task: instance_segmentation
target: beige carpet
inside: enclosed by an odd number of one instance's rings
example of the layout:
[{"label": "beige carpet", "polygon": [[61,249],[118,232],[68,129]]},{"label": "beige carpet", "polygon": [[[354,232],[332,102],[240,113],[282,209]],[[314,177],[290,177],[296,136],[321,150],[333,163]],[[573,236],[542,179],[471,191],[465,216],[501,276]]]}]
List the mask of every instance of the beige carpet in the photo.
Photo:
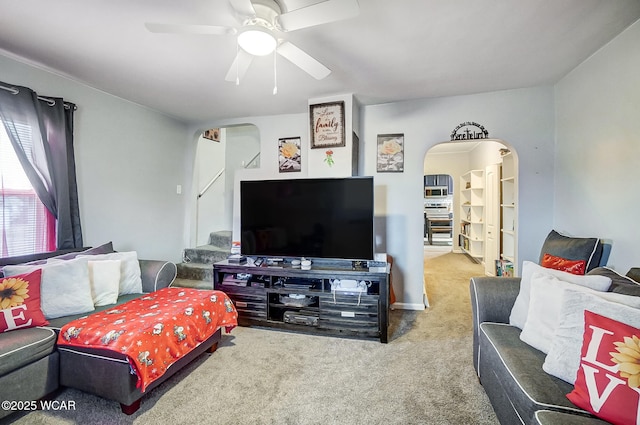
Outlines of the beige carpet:
[{"label": "beige carpet", "polygon": [[474,373],[471,360],[471,315],[468,287],[469,277],[482,273],[482,268],[461,254],[434,255],[431,251],[425,267],[426,288],[431,304],[428,310],[417,312],[392,310],[391,341],[387,344],[371,341],[315,336],[252,328],[236,328],[226,337],[216,353],[204,355],[145,397],[140,410],[130,417],[120,413],[119,404],[71,389],[63,390],[56,399],[75,402],[76,411],[39,411],[11,419],[17,424],[328,424],[499,424]]}]

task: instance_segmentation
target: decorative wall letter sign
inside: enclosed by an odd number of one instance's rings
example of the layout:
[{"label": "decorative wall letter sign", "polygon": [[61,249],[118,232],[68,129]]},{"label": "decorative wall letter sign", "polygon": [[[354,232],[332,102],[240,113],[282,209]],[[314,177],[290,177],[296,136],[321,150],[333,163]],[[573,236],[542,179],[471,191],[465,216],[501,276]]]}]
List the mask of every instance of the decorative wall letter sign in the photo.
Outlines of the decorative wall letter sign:
[{"label": "decorative wall letter sign", "polygon": [[489,135],[488,131],[481,125],[477,123],[473,122],[463,122],[454,129],[451,134],[451,141],[462,140],[488,139]]}]

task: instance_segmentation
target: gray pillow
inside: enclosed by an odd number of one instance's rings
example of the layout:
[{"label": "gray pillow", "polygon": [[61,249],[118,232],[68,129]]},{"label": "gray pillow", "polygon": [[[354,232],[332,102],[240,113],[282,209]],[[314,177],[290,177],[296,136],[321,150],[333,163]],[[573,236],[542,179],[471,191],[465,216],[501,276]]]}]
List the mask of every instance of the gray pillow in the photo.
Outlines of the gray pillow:
[{"label": "gray pillow", "polygon": [[66,260],[75,259],[79,254],[86,255],[106,254],[115,252],[111,241],[96,247],[90,248],[83,250],[72,250],[64,254],[56,255],[47,255],[53,253],[42,253],[13,257],[5,257],[1,263],[0,270],[0,278],[5,276],[3,269],[3,266],[8,265],[41,265],[46,264],[51,259]]},{"label": "gray pillow", "polygon": [[640,284],[640,267],[632,267],[634,268],[630,268],[626,275],[628,277],[632,279],[636,282]]},{"label": "gray pillow", "polygon": [[555,256],[570,260],[584,260],[586,263],[586,270],[587,272],[599,266],[600,261],[602,254],[602,245],[598,238],[582,238],[566,236],[561,234],[554,230],[552,230],[547,237],[543,245],[540,253],[539,264],[541,264],[545,253]]},{"label": "gray pillow", "polygon": [[29,262],[23,264],[32,265],[36,265],[45,264],[49,262],[49,260],[55,259],[58,260],[67,260],[74,259],[80,255],[92,255],[112,253],[114,252],[113,245],[111,241],[97,247],[93,247],[82,251],[77,251],[71,252],[56,256],[34,261]]},{"label": "gray pillow", "polygon": [[612,282],[608,292],[612,292],[627,295],[636,296],[640,297],[640,284],[631,278],[620,274],[614,270],[607,267],[597,267],[586,274],[591,275],[598,275],[610,277]]}]

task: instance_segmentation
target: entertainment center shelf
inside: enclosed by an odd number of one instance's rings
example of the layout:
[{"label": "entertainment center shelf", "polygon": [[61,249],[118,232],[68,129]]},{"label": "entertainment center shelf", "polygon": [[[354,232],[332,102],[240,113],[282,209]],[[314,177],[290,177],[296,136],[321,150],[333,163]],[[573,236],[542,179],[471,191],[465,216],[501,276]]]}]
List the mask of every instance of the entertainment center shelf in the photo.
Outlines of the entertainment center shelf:
[{"label": "entertainment center shelf", "polygon": [[[233,264],[225,260],[213,265],[214,288],[225,292],[233,302],[238,312],[238,323],[244,326],[262,326],[315,334],[379,339],[383,343],[388,342],[389,311],[389,266],[353,269],[351,261],[315,260],[310,270],[292,266],[287,259],[278,266],[266,265],[256,266],[251,261],[245,264]],[[345,283],[342,288],[331,288],[336,279]]]}]

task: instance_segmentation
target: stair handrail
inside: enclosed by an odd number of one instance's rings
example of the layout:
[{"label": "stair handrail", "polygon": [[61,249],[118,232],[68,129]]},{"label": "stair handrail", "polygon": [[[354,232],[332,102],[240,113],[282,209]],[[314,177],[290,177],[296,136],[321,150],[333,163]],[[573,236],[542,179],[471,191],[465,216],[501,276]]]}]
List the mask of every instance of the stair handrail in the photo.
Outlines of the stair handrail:
[{"label": "stair handrail", "polygon": [[[208,183],[198,195],[198,198],[201,198],[209,189],[215,182],[218,178],[220,178],[225,171],[225,168],[222,168]],[[249,162],[245,164],[243,168],[247,168],[260,156],[260,152],[258,152],[252,158]]]},{"label": "stair handrail", "polygon": [[259,150],[249,162],[244,165],[244,167],[245,169],[249,167],[258,157],[260,157],[261,152]]},{"label": "stair handrail", "polygon": [[225,170],[224,166],[208,183],[198,195],[198,199],[202,197],[215,182],[217,179],[221,177]]}]

